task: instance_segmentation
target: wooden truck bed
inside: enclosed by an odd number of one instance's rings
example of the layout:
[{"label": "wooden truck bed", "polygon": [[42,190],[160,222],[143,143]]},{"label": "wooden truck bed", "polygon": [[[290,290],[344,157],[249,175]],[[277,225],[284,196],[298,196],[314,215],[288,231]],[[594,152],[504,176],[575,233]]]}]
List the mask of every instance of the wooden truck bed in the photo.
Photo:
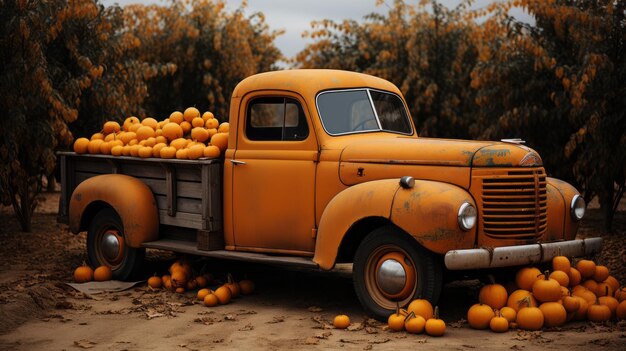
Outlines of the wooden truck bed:
[{"label": "wooden truck bed", "polygon": [[82,155],[71,152],[62,152],[58,154],[60,159],[62,190],[59,207],[59,222],[68,223],[69,199],[76,186],[88,178],[103,174],[119,173],[134,177],[145,183],[153,192],[159,211],[159,219],[161,227],[161,236],[177,236],[181,239],[187,239],[195,241],[195,237],[188,237],[200,233],[218,233],[222,237],[222,162],[216,159],[196,160],[160,159],[154,158],[142,159],[135,157],[100,155]]}]

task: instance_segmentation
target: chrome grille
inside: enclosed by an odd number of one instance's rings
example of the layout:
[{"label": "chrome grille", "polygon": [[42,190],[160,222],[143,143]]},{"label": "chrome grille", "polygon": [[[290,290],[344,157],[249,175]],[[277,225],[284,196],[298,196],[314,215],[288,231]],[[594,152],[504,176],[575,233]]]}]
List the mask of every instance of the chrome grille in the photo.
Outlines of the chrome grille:
[{"label": "chrome grille", "polygon": [[536,240],[543,236],[547,229],[547,207],[546,176],[543,168],[533,168],[535,169],[509,171],[501,175],[494,175],[482,178],[482,227],[487,236],[497,239],[511,239]]}]

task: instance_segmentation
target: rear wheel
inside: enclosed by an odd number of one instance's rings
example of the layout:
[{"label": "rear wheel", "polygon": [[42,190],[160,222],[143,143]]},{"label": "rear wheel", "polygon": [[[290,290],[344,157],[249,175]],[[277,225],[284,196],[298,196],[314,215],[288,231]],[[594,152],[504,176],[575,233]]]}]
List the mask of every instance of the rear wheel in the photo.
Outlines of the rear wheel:
[{"label": "rear wheel", "polygon": [[397,228],[392,226],[385,226],[375,230],[366,237],[357,249],[354,260],[353,278],[356,294],[367,313],[378,320],[386,321],[389,315],[395,311],[397,303],[402,307],[408,305],[414,298],[421,298],[429,300],[433,305],[437,303],[441,290],[442,282],[441,266],[432,254],[421,246],[413,239]]},{"label": "rear wheel", "polygon": [[145,249],[131,248],[125,244],[125,240],[123,224],[117,212],[111,208],[105,208],[97,213],[92,221],[88,231],[87,244],[88,256],[90,264],[94,267],[105,265],[110,267],[113,273],[113,278],[121,280],[125,280],[137,273],[143,261],[145,253]]}]

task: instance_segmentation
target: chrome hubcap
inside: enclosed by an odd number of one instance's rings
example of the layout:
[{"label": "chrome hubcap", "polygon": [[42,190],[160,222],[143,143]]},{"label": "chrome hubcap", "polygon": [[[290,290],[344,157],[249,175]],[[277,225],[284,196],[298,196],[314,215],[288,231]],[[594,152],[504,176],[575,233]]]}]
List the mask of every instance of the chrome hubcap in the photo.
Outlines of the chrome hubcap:
[{"label": "chrome hubcap", "polygon": [[108,261],[115,261],[118,257],[120,252],[120,248],[121,244],[118,236],[111,232],[107,232],[103,234],[101,246],[102,248],[102,253]]},{"label": "chrome hubcap", "polygon": [[386,294],[393,295],[399,294],[405,288],[407,280],[407,274],[402,264],[394,259],[386,259],[380,266],[377,273],[377,281],[379,286]]}]

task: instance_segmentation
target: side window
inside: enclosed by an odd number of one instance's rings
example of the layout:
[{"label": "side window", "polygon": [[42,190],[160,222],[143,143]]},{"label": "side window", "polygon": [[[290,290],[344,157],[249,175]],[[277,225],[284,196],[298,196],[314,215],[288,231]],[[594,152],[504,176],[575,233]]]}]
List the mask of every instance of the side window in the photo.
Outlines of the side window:
[{"label": "side window", "polygon": [[298,101],[293,99],[271,97],[273,98],[260,98],[252,100],[248,106],[246,121],[246,135],[250,140],[261,141],[297,141],[306,139],[308,136],[308,126],[304,112]]}]

